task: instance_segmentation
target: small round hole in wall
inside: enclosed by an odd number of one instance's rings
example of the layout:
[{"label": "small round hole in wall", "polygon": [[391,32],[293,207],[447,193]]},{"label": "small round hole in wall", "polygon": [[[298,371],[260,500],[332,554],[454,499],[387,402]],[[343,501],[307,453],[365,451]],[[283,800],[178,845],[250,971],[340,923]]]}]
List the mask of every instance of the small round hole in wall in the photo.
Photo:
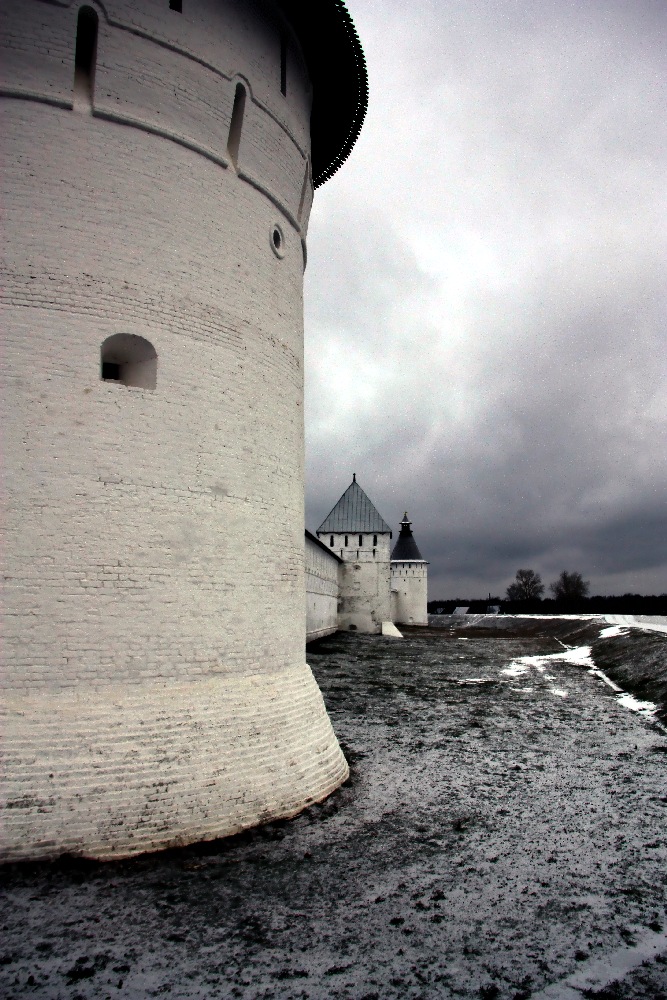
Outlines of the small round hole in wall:
[{"label": "small round hole in wall", "polygon": [[272,225],[270,241],[273,251],[279,258],[283,258],[285,251],[285,239],[281,227],[277,224]]}]

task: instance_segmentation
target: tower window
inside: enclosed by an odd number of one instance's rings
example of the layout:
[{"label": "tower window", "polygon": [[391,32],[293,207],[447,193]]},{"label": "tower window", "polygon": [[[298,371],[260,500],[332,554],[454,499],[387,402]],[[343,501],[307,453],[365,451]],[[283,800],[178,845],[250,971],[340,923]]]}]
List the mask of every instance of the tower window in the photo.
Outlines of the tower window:
[{"label": "tower window", "polygon": [[345,545],[347,548],[348,544],[348,537],[346,534],[345,539]]},{"label": "tower window", "polygon": [[169,0],[169,9],[177,12],[182,14],[182,0]]},{"label": "tower window", "polygon": [[280,68],[281,78],[280,87],[282,95],[286,97],[287,81],[287,42],[286,35],[281,31],[280,40]]},{"label": "tower window", "polygon": [[270,240],[272,249],[278,258],[283,258],[285,254],[285,239],[281,227],[275,222],[272,227]]},{"label": "tower window", "polygon": [[117,382],[127,386],[133,386],[151,390],[156,389],[157,365],[157,355],[151,343],[139,336],[128,334],[116,334],[106,339],[101,346],[101,361],[100,376],[102,380]]},{"label": "tower window", "polygon": [[374,535],[373,538],[373,545],[376,546],[377,546],[377,535]]},{"label": "tower window", "polygon": [[233,106],[228,138],[227,149],[229,157],[235,169],[237,169],[246,97],[246,92],[245,87],[240,83],[236,84]]},{"label": "tower window", "polygon": [[363,544],[363,536],[361,535],[359,535],[359,546],[361,547]]},{"label": "tower window", "polygon": [[75,106],[86,109],[91,109],[93,100],[95,67],[97,50],[98,22],[98,15],[94,9],[84,5],[78,12],[75,57],[74,98]]},{"label": "tower window", "polygon": [[330,547],[333,547],[334,545],[334,537],[332,534],[330,537]]}]

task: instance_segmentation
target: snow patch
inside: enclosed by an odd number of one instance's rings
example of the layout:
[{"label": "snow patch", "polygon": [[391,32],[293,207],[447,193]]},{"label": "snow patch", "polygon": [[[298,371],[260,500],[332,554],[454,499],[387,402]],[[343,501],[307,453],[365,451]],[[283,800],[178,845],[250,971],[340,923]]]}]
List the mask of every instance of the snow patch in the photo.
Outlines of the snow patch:
[{"label": "snow patch", "polygon": [[661,616],[657,615],[653,616],[641,615],[636,616],[630,615],[613,615],[609,614],[604,616],[605,621],[612,625],[623,626],[667,633],[667,616]]},{"label": "snow patch", "polygon": [[602,638],[608,638],[628,635],[628,630],[618,625],[611,625],[601,630],[599,637]]},{"label": "snow patch", "polygon": [[583,646],[566,649],[560,653],[521,657],[514,660],[506,667],[501,669],[501,674],[512,677],[517,677],[527,673],[533,668],[544,675],[547,665],[558,661],[570,663],[580,666],[595,667],[591,658],[591,646]]},{"label": "snow patch", "polygon": [[618,703],[629,709],[638,713],[649,719],[653,719],[657,710],[657,706],[653,703],[646,701],[639,700],[629,693],[624,692],[617,695],[617,699]]},{"label": "snow patch", "polygon": [[[622,626],[626,628],[636,628],[667,633],[667,616],[653,615],[654,616],[644,615],[593,614],[562,614],[554,615],[524,614],[514,614],[508,617],[520,619],[545,620],[554,619],[586,621],[604,621],[611,625]],[[477,618],[485,617],[481,615]]]},{"label": "snow patch", "polygon": [[[548,682],[556,680],[547,670],[547,666],[556,664],[560,661],[588,668],[588,673],[600,679],[616,693],[616,701],[625,708],[638,713],[648,720],[656,723],[657,706],[651,702],[639,700],[618,686],[599,669],[595,665],[592,659],[590,645],[567,649],[560,653],[521,657],[511,661],[509,665],[501,669],[500,673],[506,677],[517,678],[524,676],[534,669]],[[569,696],[568,691],[551,683],[548,690],[556,696],[564,698]],[[532,691],[532,688],[511,688],[517,691]],[[471,683],[471,679],[462,683]]]},{"label": "snow patch", "polygon": [[603,671],[596,667],[594,667],[589,670],[590,674],[599,678],[613,690],[616,692],[622,692],[623,689],[613,682]]}]

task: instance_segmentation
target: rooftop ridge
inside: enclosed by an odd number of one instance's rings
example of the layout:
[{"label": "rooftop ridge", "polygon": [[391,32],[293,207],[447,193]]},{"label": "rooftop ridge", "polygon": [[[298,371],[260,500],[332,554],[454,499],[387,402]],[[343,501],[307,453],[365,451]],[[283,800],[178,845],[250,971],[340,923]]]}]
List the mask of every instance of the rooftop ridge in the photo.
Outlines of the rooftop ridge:
[{"label": "rooftop ridge", "polygon": [[386,533],[391,534],[391,529],[387,522],[383,519],[370,499],[357,482],[355,473],[352,482],[342,495],[317,530],[317,532],[341,533],[345,532],[354,533],[370,532],[379,534]]}]

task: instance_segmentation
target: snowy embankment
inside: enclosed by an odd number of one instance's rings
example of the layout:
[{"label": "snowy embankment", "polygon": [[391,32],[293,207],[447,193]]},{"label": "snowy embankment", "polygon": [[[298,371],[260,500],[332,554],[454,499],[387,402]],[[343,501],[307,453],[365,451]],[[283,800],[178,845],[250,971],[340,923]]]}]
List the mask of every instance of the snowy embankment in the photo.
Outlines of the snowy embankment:
[{"label": "snowy embankment", "polygon": [[[629,616],[606,616],[609,625],[601,629],[599,637],[592,645],[592,656],[596,668],[602,671],[617,684],[642,699],[648,699],[656,704],[658,717],[667,725],[667,618],[633,618]],[[621,695],[630,708],[629,700],[631,695]]]},{"label": "snowy embankment", "polygon": [[571,616],[571,621],[580,618],[590,624],[604,624],[597,637],[589,645],[564,648],[564,652],[540,658],[527,658],[541,661],[541,669],[548,670],[549,665],[556,666],[559,659],[583,666],[615,690],[619,704],[652,720],[667,723],[667,618],[655,616],[604,615],[591,619],[590,616]]},{"label": "snowy embankment", "polygon": [[[592,656],[592,646],[567,647],[559,653],[520,657],[514,660],[499,672],[509,678],[525,677],[535,670],[548,685],[552,694],[564,698],[568,697],[569,691],[558,682],[558,666],[565,663],[588,668],[589,673],[597,677],[616,693],[616,699],[623,707],[636,712],[663,728],[659,720],[660,706],[652,701],[642,700],[622,688],[612,680],[596,665]],[[626,633],[617,626],[611,626],[602,630],[600,634],[601,639],[622,636]]]},{"label": "snowy embankment", "polygon": [[[562,652],[522,658],[510,664],[512,670],[527,672],[532,669],[550,675],[561,664],[568,663],[586,667],[617,692],[618,701],[628,708],[667,725],[667,616],[600,615],[580,614],[559,616],[511,615],[432,616],[429,624],[452,629],[482,633],[488,630],[520,636],[525,632],[534,636],[539,633],[554,638],[563,648]],[[556,680],[553,693],[558,693]]]}]

